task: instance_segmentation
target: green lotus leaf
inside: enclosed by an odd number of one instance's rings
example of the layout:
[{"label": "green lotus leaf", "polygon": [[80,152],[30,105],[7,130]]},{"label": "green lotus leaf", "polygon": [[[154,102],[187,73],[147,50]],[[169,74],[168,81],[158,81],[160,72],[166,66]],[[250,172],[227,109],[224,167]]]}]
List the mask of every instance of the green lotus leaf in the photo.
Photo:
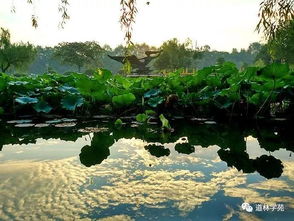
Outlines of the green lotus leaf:
[{"label": "green lotus leaf", "polygon": [[129,89],[133,84],[131,81],[120,75],[116,75],[115,78],[116,81],[120,84],[126,89]]},{"label": "green lotus leaf", "polygon": [[144,98],[148,98],[156,96],[161,92],[159,89],[152,89],[150,90],[144,94]]},{"label": "green lotus leaf", "polygon": [[81,97],[76,95],[68,95],[62,99],[61,102],[62,108],[63,108],[67,110],[73,111],[78,107],[82,106],[84,103],[84,98]]},{"label": "green lotus leaf", "polygon": [[148,105],[150,105],[152,107],[156,108],[156,107],[164,102],[164,98],[162,97],[153,97],[155,98],[150,98],[148,101]]},{"label": "green lotus leaf", "polygon": [[96,80],[86,78],[82,78],[78,80],[76,84],[78,89],[81,93],[82,95],[93,96],[91,95],[97,91],[99,91],[104,88],[103,85],[102,85]]},{"label": "green lotus leaf", "polygon": [[59,88],[59,89],[61,92],[65,92],[73,94],[79,94],[79,92],[76,88],[68,86],[62,86],[60,87]]},{"label": "green lotus leaf", "polygon": [[23,96],[21,97],[17,97],[15,100],[17,103],[25,105],[26,104],[34,104],[38,103],[38,99],[36,98],[32,98],[27,96]]},{"label": "green lotus leaf", "polygon": [[151,116],[156,115],[156,112],[152,110],[146,110],[145,113],[146,115]]},{"label": "green lotus leaf", "polygon": [[256,105],[258,105],[262,103],[263,101],[260,93],[257,93],[253,95],[248,99],[249,103]]},{"label": "green lotus leaf", "polygon": [[15,84],[16,86],[25,85],[29,83],[30,82],[24,81],[11,81],[7,84],[14,86]]},{"label": "green lotus leaf", "polygon": [[148,117],[146,114],[138,114],[137,116],[136,114],[136,119],[138,122],[142,122],[142,123],[147,121]]},{"label": "green lotus leaf", "polygon": [[114,123],[115,127],[119,127],[118,128],[122,126],[123,125],[123,121],[121,119],[117,119]]},{"label": "green lotus leaf", "polygon": [[39,112],[49,113],[53,108],[45,101],[41,101],[39,102],[32,107],[37,111],[35,112],[41,113]]},{"label": "green lotus leaf", "polygon": [[112,75],[111,71],[110,71],[106,69],[99,69],[95,72],[94,77],[98,79],[106,80],[112,77]]},{"label": "green lotus leaf", "polygon": [[47,88],[42,89],[47,92],[52,90],[54,88],[50,87],[45,87]]},{"label": "green lotus leaf", "polygon": [[282,77],[288,74],[290,69],[288,64],[282,64],[274,63],[267,66],[262,69],[261,75],[266,76],[264,77],[275,78]]},{"label": "green lotus leaf", "polygon": [[113,106],[120,107],[127,106],[133,103],[136,99],[135,95],[131,93],[128,93],[126,94],[115,96],[112,98],[112,103],[115,105]]}]

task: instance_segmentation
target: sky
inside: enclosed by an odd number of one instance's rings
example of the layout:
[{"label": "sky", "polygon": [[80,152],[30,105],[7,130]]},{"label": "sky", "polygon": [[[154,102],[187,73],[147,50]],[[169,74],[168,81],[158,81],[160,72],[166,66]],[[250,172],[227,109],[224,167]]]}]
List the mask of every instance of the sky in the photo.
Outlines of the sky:
[{"label": "sky", "polygon": [[[248,48],[249,44],[253,42],[259,42],[263,37],[254,30],[258,21],[258,11],[260,2],[256,0],[137,0],[138,6],[138,12],[133,30],[133,42],[137,43],[141,43],[145,42],[150,45],[159,46],[165,41],[174,38],[178,38],[181,42],[189,38],[198,46],[209,45],[213,50],[230,51],[234,48]],[[54,46],[61,42],[86,41],[90,41],[94,40],[98,42],[102,45],[107,44],[113,47],[124,43],[124,34],[121,29],[119,21],[120,13],[120,0],[70,0],[69,13],[71,18],[62,30],[58,27],[61,17],[58,11],[58,3],[62,0],[34,0],[34,5],[27,4],[27,0],[0,0],[0,26],[10,30],[13,42],[28,41],[36,45],[47,46]],[[31,26],[31,18],[32,14],[36,14],[38,18],[39,27],[36,29]],[[12,5],[15,5],[16,13],[11,13]],[[150,5],[145,3],[149,1]]]}]

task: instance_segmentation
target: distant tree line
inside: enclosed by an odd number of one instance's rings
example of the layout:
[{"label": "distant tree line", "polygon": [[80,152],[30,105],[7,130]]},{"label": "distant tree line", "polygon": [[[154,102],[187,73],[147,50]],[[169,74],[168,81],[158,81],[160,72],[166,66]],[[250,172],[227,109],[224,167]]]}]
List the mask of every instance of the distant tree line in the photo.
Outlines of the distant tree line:
[{"label": "distant tree line", "polygon": [[[239,69],[251,65],[264,65],[273,62],[286,62],[294,65],[294,21],[293,21],[277,31],[275,38],[270,38],[266,44],[261,44],[257,42],[251,43],[247,49],[238,50],[234,49],[230,52],[217,51],[213,50],[207,45],[200,47],[193,45],[192,41],[188,39],[183,43],[174,38],[165,42],[158,48],[145,44],[135,44],[128,47],[128,53],[135,55],[139,58],[145,57],[145,51],[161,50],[162,52],[159,57],[152,61],[150,65],[155,72],[170,71],[180,68],[184,68],[190,70],[200,69],[204,67],[222,63],[228,61],[235,63]],[[102,46],[97,42],[93,41],[83,42],[63,42],[54,47],[46,47],[34,46],[29,43],[11,43],[10,38],[10,34],[8,30],[1,28],[0,37],[0,71],[10,73],[23,72],[30,73],[39,74],[47,72],[57,72],[61,73],[74,71],[77,72],[83,72],[91,74],[96,68],[103,68],[111,70],[114,74],[122,71],[122,64],[109,58],[107,55],[117,56],[121,56],[125,54],[126,48],[120,45],[113,49],[107,45]]]}]

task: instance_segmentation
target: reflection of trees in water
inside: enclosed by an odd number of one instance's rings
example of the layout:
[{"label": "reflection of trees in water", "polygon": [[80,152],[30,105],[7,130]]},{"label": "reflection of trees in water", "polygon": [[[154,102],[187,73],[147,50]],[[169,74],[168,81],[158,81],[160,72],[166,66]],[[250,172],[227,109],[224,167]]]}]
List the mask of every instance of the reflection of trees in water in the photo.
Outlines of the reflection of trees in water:
[{"label": "reflection of trees in water", "polygon": [[104,160],[110,155],[109,147],[114,143],[114,139],[107,133],[94,133],[94,135],[91,141],[91,146],[87,145],[85,146],[81,149],[81,153],[79,155],[81,163],[86,166],[89,167],[93,165],[100,164]]},{"label": "reflection of trees in water", "polygon": [[274,158],[276,157],[263,155],[262,156],[255,159],[254,162],[255,167],[258,173],[263,176],[269,179],[273,178],[277,178],[280,177],[283,172],[284,165],[283,167],[281,160]]},{"label": "reflection of trees in water", "polygon": [[175,145],[175,150],[179,153],[186,154],[190,154],[194,152],[195,151],[195,147],[192,145],[188,143],[179,143]]},{"label": "reflection of trees in water", "polygon": [[281,149],[285,149],[293,152],[294,150],[294,141],[292,131],[293,133],[293,128],[285,127],[278,127],[276,128],[266,128],[268,129],[263,128],[256,130],[256,132],[255,136],[258,140],[260,147],[263,148],[268,151],[273,151]]},{"label": "reflection of trees in water", "polygon": [[42,128],[29,127],[25,128],[14,127],[13,125],[7,124],[0,124],[0,149],[1,151],[3,145],[12,144],[12,145],[17,144],[21,145],[24,144],[36,144],[37,140],[41,138],[46,140],[51,139],[60,139],[66,141],[76,141],[80,136],[81,138],[83,134],[77,131],[77,127],[73,128],[59,128],[51,126]]},{"label": "reflection of trees in water", "polygon": [[226,162],[228,166],[233,167],[245,173],[252,173],[256,172],[268,179],[280,177],[283,171],[284,166],[283,166],[281,161],[272,156],[263,155],[255,159],[251,159],[246,151],[246,143],[245,138],[248,136],[254,136],[260,143],[260,147],[269,151],[274,151],[280,149],[285,149],[293,151],[293,140],[289,134],[286,137],[285,134],[291,130],[283,128],[279,133],[275,132],[276,128],[268,127],[254,129],[242,128],[230,125],[201,125],[193,126],[187,125],[175,132],[171,138],[172,143],[182,136],[188,136],[189,143],[179,144],[175,144],[175,150],[179,153],[192,154],[195,150],[194,145],[205,147],[216,145],[221,148],[218,152],[220,159]]},{"label": "reflection of trees in water", "polygon": [[170,155],[170,150],[161,145],[149,144],[144,147],[150,154],[157,157],[168,156]]},{"label": "reflection of trees in water", "polygon": [[245,152],[236,152],[229,150],[220,149],[218,152],[220,159],[226,162],[228,166],[233,167],[233,166],[240,171],[241,170],[245,173],[252,173],[256,171],[261,175],[267,179],[276,178],[280,177],[283,171],[284,166],[282,164],[281,160],[277,159],[276,158],[272,156],[262,155],[262,156],[255,159],[250,159],[248,154]]},{"label": "reflection of trees in water", "polygon": [[[163,133],[158,126],[148,126],[150,127],[140,126],[139,128],[125,127],[119,130],[113,129],[109,130],[113,132],[113,136],[109,136],[109,133],[101,132],[95,133],[90,145],[86,145],[81,149],[80,158],[81,163],[88,166],[99,164],[110,155],[109,147],[114,143],[114,139],[127,138],[134,138],[141,139],[149,143],[156,142],[163,144],[176,142],[181,137],[188,137],[189,143],[176,144],[175,149],[178,153],[185,154],[192,154],[195,150],[194,146],[208,147],[215,144],[221,148],[218,152],[220,158],[224,161],[231,167],[233,166],[245,173],[252,173],[256,171],[266,178],[278,177],[282,174],[283,168],[282,162],[272,156],[268,156],[264,155],[252,160],[246,152],[246,144],[245,137],[252,136],[258,140],[260,147],[271,152],[280,149],[285,149],[293,152],[294,140],[292,137],[293,126],[281,126],[275,127],[264,125],[258,127],[254,127],[238,125],[229,125],[219,124],[215,125],[197,124],[187,124],[187,122],[182,122],[175,124],[175,133]],[[74,141],[86,134],[78,132],[78,129],[89,126],[89,124],[81,124],[71,128],[55,128],[51,127],[39,128],[17,128],[7,124],[2,124],[0,132],[0,150],[2,150],[2,146],[8,144],[21,144],[36,143],[37,138],[50,139],[59,139],[67,141]],[[161,146],[148,145],[144,148],[152,155],[158,157],[170,155],[170,150],[161,145]]]}]

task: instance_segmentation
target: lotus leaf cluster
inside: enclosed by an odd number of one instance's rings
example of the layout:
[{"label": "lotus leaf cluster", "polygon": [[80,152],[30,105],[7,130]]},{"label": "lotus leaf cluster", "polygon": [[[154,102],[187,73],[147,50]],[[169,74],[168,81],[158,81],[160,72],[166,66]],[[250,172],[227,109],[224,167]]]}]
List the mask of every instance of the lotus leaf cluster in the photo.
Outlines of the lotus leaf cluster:
[{"label": "lotus leaf cluster", "polygon": [[[0,115],[35,113],[36,115],[47,113],[64,115],[70,113],[82,116],[104,114],[122,115],[124,113],[131,114],[144,114],[146,110],[151,111],[158,115],[163,114],[167,117],[171,114],[183,115],[204,116],[208,117],[234,115],[245,117],[280,115],[292,115],[294,108],[294,73],[287,64],[271,64],[265,67],[249,67],[240,71],[233,63],[226,62],[221,65],[210,66],[186,75],[181,74],[181,70],[162,76],[149,78],[145,77],[132,78],[113,74],[107,70],[99,69],[92,77],[77,73],[61,74],[55,73],[17,77],[5,74],[0,74]],[[138,115],[137,120],[144,123],[147,119],[147,115]]]}]

